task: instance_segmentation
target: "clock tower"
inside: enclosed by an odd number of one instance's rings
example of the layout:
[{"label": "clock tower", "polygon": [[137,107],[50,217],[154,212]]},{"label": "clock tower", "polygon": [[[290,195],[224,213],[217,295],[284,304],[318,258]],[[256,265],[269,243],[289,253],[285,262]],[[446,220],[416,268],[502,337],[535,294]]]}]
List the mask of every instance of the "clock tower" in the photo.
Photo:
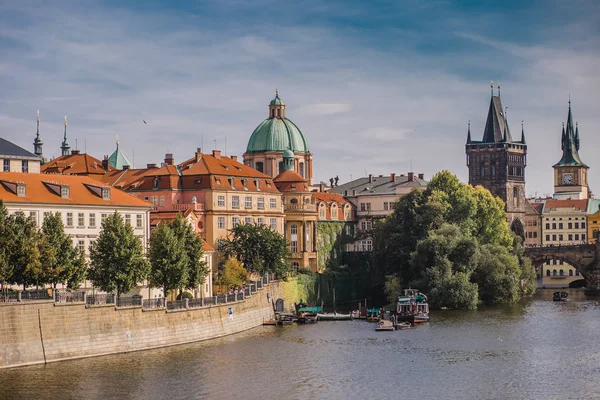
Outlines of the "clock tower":
[{"label": "clock tower", "polygon": [[589,199],[589,190],[587,176],[589,167],[583,163],[578,153],[580,147],[578,126],[573,127],[573,120],[571,107],[571,103],[569,100],[569,108],[566,126],[563,124],[561,139],[562,158],[553,166],[554,170],[554,199]]}]

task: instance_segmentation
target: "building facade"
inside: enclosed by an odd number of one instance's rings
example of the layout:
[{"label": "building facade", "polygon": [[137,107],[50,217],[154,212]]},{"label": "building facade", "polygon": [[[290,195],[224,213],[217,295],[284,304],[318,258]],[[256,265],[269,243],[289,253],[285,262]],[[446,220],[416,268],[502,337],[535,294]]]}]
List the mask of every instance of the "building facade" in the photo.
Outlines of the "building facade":
[{"label": "building facade", "polygon": [[525,247],[538,247],[542,245],[542,212],[544,204],[543,202],[536,202],[535,199],[528,199],[526,204],[525,221],[525,227],[524,225],[525,232],[524,243]]},{"label": "building facade", "polygon": [[276,91],[276,95],[269,105],[269,115],[253,132],[248,142],[247,149],[243,156],[244,164],[274,178],[284,170],[283,152],[290,149],[294,154],[294,171],[308,181],[311,186],[313,181],[313,174],[312,157],[306,139],[296,124],[286,117],[286,104],[281,100]]},{"label": "building facade", "polygon": [[2,169],[0,170],[3,172],[14,172],[35,173],[39,173],[42,160],[42,157],[34,154],[5,139],[0,137],[0,160]]},{"label": "building facade", "polygon": [[470,123],[468,129],[466,148],[466,161],[469,173],[469,184],[474,186],[480,185],[486,188],[494,195],[499,197],[505,202],[509,227],[518,235],[524,238],[524,226],[527,201],[525,195],[525,175],[527,148],[523,126],[520,141],[513,140],[506,116],[506,112],[503,108],[500,97],[500,87],[498,84],[498,94],[494,96],[494,89],[492,85],[492,95],[482,141],[472,141]]}]

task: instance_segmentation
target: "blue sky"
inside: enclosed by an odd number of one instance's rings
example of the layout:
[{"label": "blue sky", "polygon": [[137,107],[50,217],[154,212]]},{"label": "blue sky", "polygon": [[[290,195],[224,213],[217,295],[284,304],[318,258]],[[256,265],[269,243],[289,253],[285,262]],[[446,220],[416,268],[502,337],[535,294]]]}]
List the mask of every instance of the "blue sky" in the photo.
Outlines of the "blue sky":
[{"label": "blue sky", "polygon": [[40,108],[45,156],[59,156],[63,114],[69,115],[69,141],[99,158],[112,152],[117,134],[123,151],[138,166],[163,160],[165,152],[172,152],[178,162],[191,157],[195,147],[227,149],[228,154],[241,155],[254,128],[267,116],[267,106],[277,87],[287,106],[287,115],[302,129],[313,155],[317,182],[338,174],[342,182],[368,174],[406,173],[411,169],[429,176],[441,169],[449,169],[466,181],[464,146],[469,119],[475,139],[482,135],[489,102],[489,80],[502,81],[502,97],[513,133],[520,132],[520,120],[524,120],[528,146],[527,195],[552,193],[552,165],[560,159],[560,124],[566,119],[569,93],[572,99],[574,116],[580,125],[582,159],[590,166],[591,189],[600,193],[600,136],[596,134],[600,121],[595,95],[599,91],[600,7],[592,1],[428,1],[377,1],[301,2],[224,0],[197,2],[122,1],[98,2],[2,2],[0,10],[0,135],[30,150],[35,131],[35,111]]}]

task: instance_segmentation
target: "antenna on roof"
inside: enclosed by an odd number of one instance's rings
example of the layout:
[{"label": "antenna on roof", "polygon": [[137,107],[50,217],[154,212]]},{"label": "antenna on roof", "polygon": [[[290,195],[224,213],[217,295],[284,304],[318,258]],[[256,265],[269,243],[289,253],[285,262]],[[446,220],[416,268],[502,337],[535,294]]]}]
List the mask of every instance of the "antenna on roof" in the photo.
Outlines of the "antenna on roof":
[{"label": "antenna on roof", "polygon": [[87,153],[87,140],[88,139],[84,138],[84,153],[88,154]]},{"label": "antenna on roof", "polygon": [[75,138],[75,150],[78,150],[78,140],[79,139]]}]

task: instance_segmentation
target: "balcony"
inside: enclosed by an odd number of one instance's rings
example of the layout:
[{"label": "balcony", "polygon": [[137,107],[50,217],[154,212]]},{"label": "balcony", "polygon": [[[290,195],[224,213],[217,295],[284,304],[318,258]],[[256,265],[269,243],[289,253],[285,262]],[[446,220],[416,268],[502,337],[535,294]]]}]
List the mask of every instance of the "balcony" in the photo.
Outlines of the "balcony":
[{"label": "balcony", "polygon": [[204,211],[204,204],[196,203],[190,203],[188,204],[174,204],[169,207],[167,206],[156,206],[151,209],[152,212],[159,211],[171,211],[184,212],[188,210],[199,211]]},{"label": "balcony", "polygon": [[286,204],[284,207],[286,211],[309,211],[316,212],[316,205],[312,204]]}]

